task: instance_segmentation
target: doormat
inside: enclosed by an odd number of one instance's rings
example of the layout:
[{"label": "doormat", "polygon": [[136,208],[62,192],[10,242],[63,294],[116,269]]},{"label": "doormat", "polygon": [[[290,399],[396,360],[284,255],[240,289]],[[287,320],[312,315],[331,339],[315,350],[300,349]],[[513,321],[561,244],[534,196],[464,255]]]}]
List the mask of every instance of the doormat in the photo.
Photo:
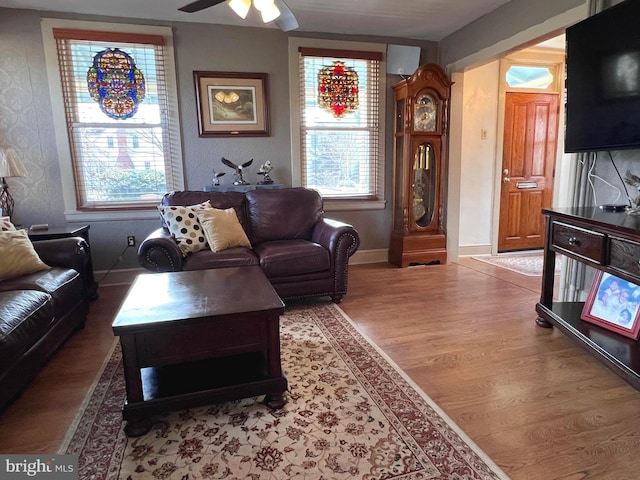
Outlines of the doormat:
[{"label": "doormat", "polygon": [[[532,254],[512,254],[492,256],[473,256],[472,258],[479,261],[516,272],[528,276],[542,276],[543,270],[543,252]],[[560,262],[556,258],[555,273],[556,275],[560,274]]]}]

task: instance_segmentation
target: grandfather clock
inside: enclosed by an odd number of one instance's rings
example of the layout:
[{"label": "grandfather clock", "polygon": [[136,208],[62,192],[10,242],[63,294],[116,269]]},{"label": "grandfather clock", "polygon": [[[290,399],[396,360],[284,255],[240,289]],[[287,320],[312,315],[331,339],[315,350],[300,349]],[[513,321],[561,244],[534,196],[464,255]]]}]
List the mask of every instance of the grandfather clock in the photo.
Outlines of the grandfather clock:
[{"label": "grandfather clock", "polygon": [[402,267],[414,264],[445,264],[447,259],[446,246],[444,194],[447,170],[447,151],[448,119],[450,92],[452,84],[441,67],[435,64],[427,64],[422,66],[410,77],[393,86],[395,99],[393,225],[389,250],[389,262]]}]

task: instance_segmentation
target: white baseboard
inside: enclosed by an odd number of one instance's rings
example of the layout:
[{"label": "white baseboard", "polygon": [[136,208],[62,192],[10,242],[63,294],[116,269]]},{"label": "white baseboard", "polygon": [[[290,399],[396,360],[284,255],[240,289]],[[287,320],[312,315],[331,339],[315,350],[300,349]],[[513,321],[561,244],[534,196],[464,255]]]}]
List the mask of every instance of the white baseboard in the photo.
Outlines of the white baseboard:
[{"label": "white baseboard", "polygon": [[388,249],[374,249],[370,250],[360,250],[356,251],[354,255],[350,257],[349,262],[350,265],[362,264],[375,263],[381,263],[388,262]]},{"label": "white baseboard", "polygon": [[491,245],[468,245],[466,246],[460,246],[458,251],[459,257],[470,256],[491,255]]},{"label": "white baseboard", "polygon": [[[132,269],[123,269],[113,270],[104,278],[106,271],[95,271],[94,275],[101,286],[126,285],[130,285],[138,274],[151,272],[142,268],[134,268]],[[373,263],[382,263],[388,261],[388,249],[377,249],[375,250],[367,250],[357,251],[349,260],[349,265]]]}]

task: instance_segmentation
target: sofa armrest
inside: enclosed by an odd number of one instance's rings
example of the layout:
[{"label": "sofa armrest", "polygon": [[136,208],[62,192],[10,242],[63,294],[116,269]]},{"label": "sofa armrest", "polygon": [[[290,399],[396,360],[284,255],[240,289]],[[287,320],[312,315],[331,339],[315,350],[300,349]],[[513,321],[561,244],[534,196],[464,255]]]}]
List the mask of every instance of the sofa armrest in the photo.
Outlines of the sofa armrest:
[{"label": "sofa armrest", "polygon": [[312,232],[312,236],[311,240],[327,248],[332,254],[332,261],[335,261],[339,251],[345,260],[355,253],[360,243],[359,235],[355,229],[349,224],[331,219],[325,218],[316,224]]},{"label": "sofa armrest", "polygon": [[69,237],[64,238],[45,240],[37,240],[32,242],[35,250],[44,263],[52,267],[61,267],[74,269],[81,274],[84,274],[85,266],[87,262],[88,246],[85,240],[81,237]]},{"label": "sofa armrest", "polygon": [[138,261],[142,267],[155,272],[164,272],[181,271],[184,259],[182,253],[177,244],[166,228],[158,228],[146,237],[139,246],[138,253]]},{"label": "sofa armrest", "polygon": [[359,246],[360,242],[359,236],[357,232],[351,225],[331,219],[324,218],[316,224],[312,232],[312,236],[311,240],[323,246],[329,250],[331,265],[333,271],[334,285],[332,300],[336,303],[340,302],[343,294],[347,292],[348,274],[348,261],[350,256],[354,254]]}]

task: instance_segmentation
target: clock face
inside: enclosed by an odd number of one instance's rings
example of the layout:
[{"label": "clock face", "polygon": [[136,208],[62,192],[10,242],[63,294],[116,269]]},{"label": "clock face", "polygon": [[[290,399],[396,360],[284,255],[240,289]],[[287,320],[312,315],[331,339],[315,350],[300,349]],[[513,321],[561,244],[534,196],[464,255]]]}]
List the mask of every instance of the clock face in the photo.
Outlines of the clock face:
[{"label": "clock face", "polygon": [[417,99],[414,109],[414,131],[435,131],[437,123],[437,108],[434,99],[428,95],[423,95]]}]

